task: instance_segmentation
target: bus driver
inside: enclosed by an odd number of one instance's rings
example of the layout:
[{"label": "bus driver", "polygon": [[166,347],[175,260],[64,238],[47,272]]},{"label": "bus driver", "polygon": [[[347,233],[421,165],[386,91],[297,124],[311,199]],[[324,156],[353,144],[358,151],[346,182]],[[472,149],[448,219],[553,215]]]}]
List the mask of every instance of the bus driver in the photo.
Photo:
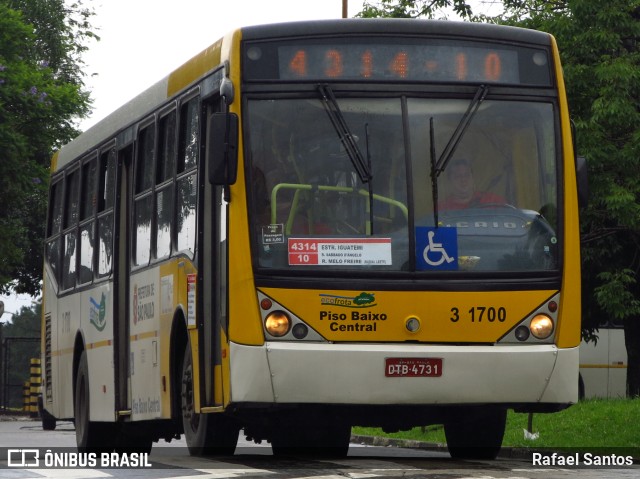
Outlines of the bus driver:
[{"label": "bus driver", "polygon": [[458,210],[492,204],[505,204],[506,200],[501,195],[486,191],[476,191],[476,187],[473,175],[471,164],[468,159],[461,158],[452,161],[447,170],[447,177],[450,187],[450,192],[446,199],[438,205],[441,210]]}]

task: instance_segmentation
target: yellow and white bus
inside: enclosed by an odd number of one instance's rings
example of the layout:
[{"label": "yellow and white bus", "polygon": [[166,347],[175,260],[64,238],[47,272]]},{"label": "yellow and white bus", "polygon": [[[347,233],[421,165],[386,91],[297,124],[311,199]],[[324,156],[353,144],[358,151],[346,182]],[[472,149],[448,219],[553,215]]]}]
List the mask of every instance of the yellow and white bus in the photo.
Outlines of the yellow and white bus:
[{"label": "yellow and white bus", "polygon": [[559,411],[577,401],[580,316],[578,193],[582,169],[576,166],[559,54],[552,36],[537,31],[470,23],[365,19],[289,23],[241,28],[222,38],[60,150],[53,159],[45,253],[43,340],[43,407],[54,418],[74,418],[79,449],[149,450],[153,441],[185,435],[191,454],[232,453],[241,430],[249,439],[270,441],[276,454],[310,450],[345,455],[354,424],[394,430],[441,422],[453,457],[494,457],[501,446],[507,410],[545,412]]}]

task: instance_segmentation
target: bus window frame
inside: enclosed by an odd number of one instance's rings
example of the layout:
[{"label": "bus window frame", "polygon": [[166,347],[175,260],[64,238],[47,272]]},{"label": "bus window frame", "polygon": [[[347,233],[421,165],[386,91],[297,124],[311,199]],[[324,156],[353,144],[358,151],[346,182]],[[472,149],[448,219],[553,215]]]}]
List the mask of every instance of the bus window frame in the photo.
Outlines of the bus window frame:
[{"label": "bus window frame", "polygon": [[[99,161],[98,150],[94,150],[80,161],[81,176],[80,193],[80,212],[78,216],[78,231],[79,253],[77,272],[76,286],[79,287],[92,284],[94,280],[96,263],[95,244],[97,228],[96,227],[96,215],[98,207],[99,173]],[[83,266],[82,259],[82,231],[89,224],[93,235],[92,238],[91,267],[90,269],[91,273],[90,278],[85,281],[82,280],[81,267]],[[93,199],[90,214],[83,218],[82,213],[86,198],[84,198],[86,191],[89,186],[88,181],[93,181]],[[93,176],[85,179],[85,173],[90,172],[92,162],[95,169]]]},{"label": "bus window frame", "polygon": [[[79,161],[70,168],[64,172],[64,180],[63,213],[62,228],[60,234],[62,241],[60,247],[60,260],[61,262],[58,280],[59,292],[64,293],[73,291],[78,285],[79,244],[78,231],[78,222],[80,209],[81,179],[81,170],[82,162]],[[65,282],[66,248],[66,240],[68,236],[74,238],[75,244],[75,257],[73,261],[75,268],[73,274],[73,284],[69,285]],[[78,184],[75,198],[76,204],[75,218],[69,218],[69,215],[74,216],[69,209],[71,190],[74,175],[77,175],[77,180]],[[68,263],[70,269],[72,261]]]},{"label": "bus window frame", "polygon": [[[172,257],[175,254],[176,248],[175,225],[176,221],[176,179],[179,133],[179,118],[177,101],[174,100],[158,111],[156,125],[156,142],[154,168],[154,183],[153,181],[154,198],[153,217],[155,221],[155,227],[152,233],[155,243],[151,253],[151,264],[160,262]],[[164,192],[170,190],[171,198],[171,209],[169,223],[169,253],[158,257],[158,192]],[[168,153],[174,156],[171,167],[171,171],[165,171],[164,174],[168,176],[160,181],[158,174],[161,159],[166,162],[166,157],[160,154],[162,148],[164,152],[164,140],[163,131],[164,122],[170,118],[173,113],[173,146],[172,151]]]},{"label": "bus window frame", "polygon": [[[155,241],[152,233],[154,228],[154,199],[155,175],[157,155],[157,127],[156,114],[154,113],[140,121],[135,125],[133,171],[133,182],[131,190],[131,210],[129,219],[130,223],[129,248],[130,253],[129,264],[132,272],[149,266],[151,263],[152,252],[155,248]],[[137,264],[137,258],[139,242],[137,238],[137,204],[148,201],[149,197],[151,202],[151,211],[150,215],[148,248],[146,260]],[[151,156],[149,164],[151,171],[144,170],[144,174],[150,175],[150,184],[139,183],[141,153],[141,135],[151,130],[153,134]],[[144,189],[138,190],[140,184]]]},{"label": "bus window frame", "polygon": [[[99,224],[102,219],[111,216],[111,249],[113,254],[115,247],[114,242],[115,234],[115,208],[117,193],[117,145],[114,137],[98,148],[98,205],[96,209],[96,243],[98,247],[94,249],[95,260],[94,280],[94,284],[100,282],[109,280],[113,275],[114,270],[113,257],[110,270],[106,273],[100,274],[99,269],[99,251],[100,233]],[[112,186],[113,188],[111,205],[107,206],[106,199],[103,195],[107,192],[106,186],[101,182],[105,182],[109,171],[108,164],[113,154],[113,171]],[[103,179],[102,175],[103,160],[105,168],[105,175]]]},{"label": "bus window frame", "polygon": [[[201,151],[202,147],[203,117],[202,109],[203,101],[200,85],[197,85],[180,96],[177,100],[176,139],[176,159],[174,181],[174,195],[173,202],[174,206],[173,223],[173,241],[172,256],[183,255],[190,260],[197,261],[197,255],[199,244],[198,225],[202,208],[200,204],[202,200],[201,196],[202,157]],[[195,175],[195,185],[196,193],[194,214],[196,223],[195,230],[195,236],[193,240],[193,250],[180,248],[178,224],[179,203],[179,184],[191,175]],[[187,118],[188,103],[196,99],[198,117],[196,150],[198,154],[195,165],[185,169],[186,164],[181,157],[186,150],[181,143],[183,139],[183,118]]]},{"label": "bus window frame", "polygon": [[[65,175],[62,174],[52,178],[50,185],[47,212],[47,220],[45,244],[45,261],[51,268],[55,281],[59,288],[61,269],[61,242],[63,226],[65,188]],[[54,219],[53,210],[56,206],[59,208],[59,223],[54,232]],[[50,249],[50,245],[57,249],[56,256],[56,261],[52,263],[49,255]],[[57,205],[55,199],[59,196]]]},{"label": "bus window frame", "polygon": [[[491,87],[487,100],[538,103],[550,105],[553,123],[554,156],[556,181],[557,237],[562,239],[557,254],[557,267],[551,270],[529,271],[494,271],[487,273],[456,271],[420,271],[412,264],[411,271],[368,271],[344,270],[339,273],[350,278],[369,277],[372,273],[381,279],[395,277],[438,282],[445,279],[473,280],[480,277],[490,282],[496,280],[489,288],[504,288],[499,281],[506,280],[516,282],[530,277],[545,278],[540,288],[558,288],[561,282],[564,266],[565,215],[564,200],[564,163],[565,149],[562,137],[559,97],[555,86],[536,88],[530,86],[498,85]],[[471,99],[478,85],[474,84],[416,85],[397,83],[387,85],[380,82],[356,83],[335,82],[330,84],[339,99],[350,99],[377,98],[381,93],[387,98],[397,98],[404,103],[410,98],[431,99]],[[243,85],[243,100],[244,122],[248,121],[248,104],[252,101],[266,100],[317,99],[316,84],[305,82],[280,82],[276,85],[254,84]],[[293,269],[289,267],[279,268],[262,267],[259,263],[256,242],[252,240],[251,245],[253,267],[256,272],[271,278],[285,276],[324,278],[335,274],[335,270],[325,271],[317,268]],[[255,201],[251,186],[252,174],[250,129],[243,129],[243,149],[246,184],[250,201]],[[407,206],[410,211],[415,211],[414,198],[411,184],[408,191]],[[255,224],[255,212],[250,206],[249,216],[251,224]],[[407,157],[407,175],[411,175],[411,159]],[[414,218],[409,214],[409,230],[413,229]],[[415,249],[410,235],[410,252]],[[410,149],[405,146],[405,154],[410,156]],[[537,135],[537,142],[541,141],[541,136]],[[405,111],[403,117],[409,114]]]}]

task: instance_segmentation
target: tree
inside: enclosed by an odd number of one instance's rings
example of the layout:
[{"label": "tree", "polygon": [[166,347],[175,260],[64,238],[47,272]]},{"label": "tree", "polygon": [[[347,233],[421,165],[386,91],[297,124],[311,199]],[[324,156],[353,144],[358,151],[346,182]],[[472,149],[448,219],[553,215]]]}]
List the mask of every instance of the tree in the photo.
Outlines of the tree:
[{"label": "tree", "polygon": [[[638,280],[640,265],[640,6],[636,0],[503,0],[504,9],[498,16],[468,15],[471,20],[514,25],[549,32],[556,37],[561,54],[571,113],[576,126],[577,148],[588,159],[590,190],[590,205],[581,215],[583,271],[583,337],[597,339],[594,331],[603,319],[624,320],[629,367],[627,382],[629,396],[640,397],[640,287]],[[400,9],[396,16],[410,16],[421,2],[383,0],[384,12],[395,12],[394,8]]]},{"label": "tree", "polygon": [[43,262],[42,255],[48,184],[48,169],[53,151],[77,135],[73,120],[85,117],[90,111],[89,95],[84,89],[81,57],[86,39],[97,38],[90,30],[89,19],[93,13],[79,2],[67,7],[63,0],[0,0],[0,266],[0,292],[5,293],[9,290],[36,295],[40,289]]},{"label": "tree", "polygon": [[472,13],[471,8],[465,0],[381,0],[374,4],[365,0],[362,11],[356,16],[364,18],[375,18],[379,17],[394,18],[416,18],[420,17],[429,18],[435,18],[436,15],[444,15],[443,10],[449,8],[462,18],[470,18]]}]

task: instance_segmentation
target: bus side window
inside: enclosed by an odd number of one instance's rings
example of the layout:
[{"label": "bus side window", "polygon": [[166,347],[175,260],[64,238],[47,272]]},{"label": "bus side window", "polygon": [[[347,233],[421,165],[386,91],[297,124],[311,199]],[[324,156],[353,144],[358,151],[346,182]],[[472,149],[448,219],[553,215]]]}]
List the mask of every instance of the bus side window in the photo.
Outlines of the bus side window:
[{"label": "bus side window", "polygon": [[101,153],[99,171],[98,218],[97,226],[98,250],[97,271],[98,277],[104,277],[109,275],[112,270],[113,252],[113,211],[115,192],[116,153],[114,149]]},{"label": "bus side window", "polygon": [[134,222],[135,233],[132,248],[132,257],[134,266],[148,265],[150,259],[151,243],[151,235],[153,204],[153,165],[155,138],[155,124],[153,123],[140,130],[138,137],[135,173]]},{"label": "bus side window", "polygon": [[156,245],[155,258],[161,258],[171,255],[172,220],[174,211],[173,205],[174,187],[173,178],[175,173],[176,153],[176,113],[174,109],[167,115],[161,118],[159,124],[159,146],[156,170],[156,229],[155,234]]},{"label": "bus side window", "polygon": [[93,264],[95,237],[95,214],[97,203],[96,183],[97,177],[97,172],[96,159],[93,158],[83,164],[82,171],[82,185],[80,210],[80,253],[79,284],[84,284],[92,281],[93,277]]},{"label": "bus side window", "polygon": [[197,176],[196,169],[199,140],[199,98],[195,97],[182,105],[180,112],[179,151],[178,157],[176,190],[177,202],[177,221],[176,225],[177,233],[177,251],[187,251],[193,254],[195,250],[196,232],[196,214]]},{"label": "bus side window", "polygon": [[65,214],[64,215],[64,249],[62,273],[62,289],[65,290],[75,287],[76,281],[77,245],[77,228],[79,205],[79,169],[68,175],[66,182]]},{"label": "bus side window", "polygon": [[64,181],[60,180],[52,184],[49,203],[49,220],[47,228],[46,259],[52,270],[54,276],[59,282],[60,268],[60,255],[61,239],[60,234],[62,226],[63,202],[63,191]]}]

